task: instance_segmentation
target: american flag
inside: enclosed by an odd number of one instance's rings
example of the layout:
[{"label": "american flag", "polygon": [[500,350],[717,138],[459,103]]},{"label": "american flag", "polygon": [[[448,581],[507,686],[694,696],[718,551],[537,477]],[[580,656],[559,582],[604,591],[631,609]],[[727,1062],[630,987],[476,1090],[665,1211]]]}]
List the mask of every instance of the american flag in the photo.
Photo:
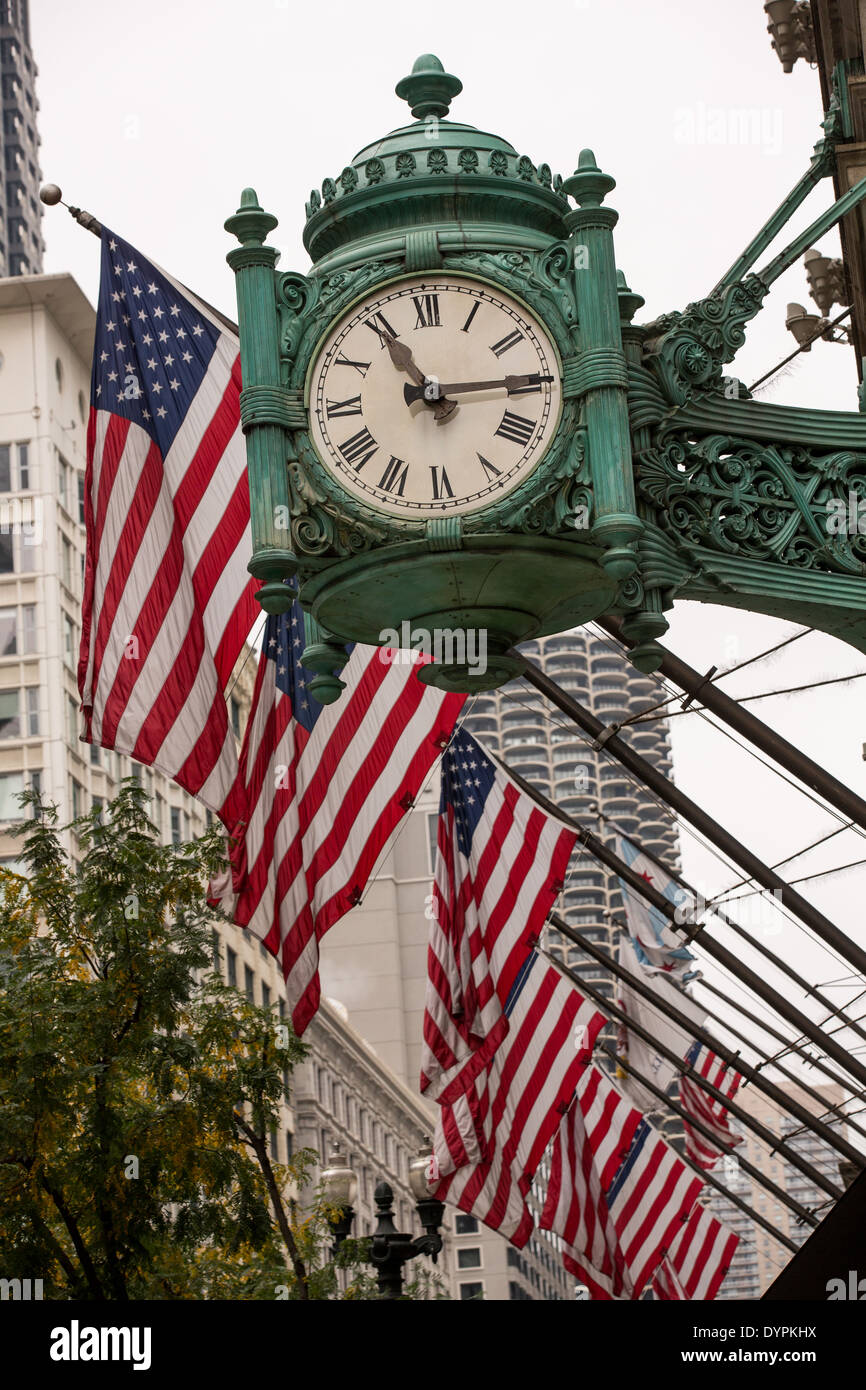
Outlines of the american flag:
[{"label": "american flag", "polygon": [[[691,967],[696,958],[682,943],[682,939],[673,929],[669,921],[625,880],[619,879],[628,928],[641,964],[647,973],[666,973],[682,982],[692,979],[697,972]],[[652,859],[623,835],[617,836],[617,851],[620,858],[682,912],[684,924],[690,920],[691,899],[684,889]]]},{"label": "american flag", "polygon": [[116,235],[104,229],[88,434],[85,509],[87,548],[78,682],[88,742],[123,752],[159,769],[216,811],[233,812],[238,757],[223,696],[238,655],[256,618],[255,587],[246,567],[251,550],[245,452],[239,412],[240,372],[238,341],[198,300]]},{"label": "american flag", "polygon": [[336,702],[323,707],[309,690],[312,675],[300,664],[307,638],[304,615],[296,599],[287,613],[267,619],[252,706],[241,751],[238,799],[246,806],[245,825],[232,851],[235,922],[250,929],[282,963],[294,1032],[302,1034],[319,1004],[318,943],[323,934],[358,902],[377,861],[447,743],[466,696],[441,692],[417,680],[417,668],[424,660],[356,644],[341,675],[346,687]]},{"label": "american flag", "polygon": [[[554,1145],[549,1186],[540,1225],[559,1234],[566,1244],[565,1267],[584,1280],[596,1298],[639,1298],[665,1253],[686,1224],[704,1184],[596,1065],[591,1065],[581,1079],[573,1107],[562,1121]],[[597,1179],[587,1180],[587,1148]]]},{"label": "american flag", "polygon": [[[694,1038],[694,1029],[703,1027],[707,1015],[685,991],[677,987],[669,975],[663,973],[647,974],[642,968],[632,940],[627,934],[622,934],[619,941],[619,963],[653,993],[661,1005],[671,1005],[691,1020],[695,1027],[689,1032],[670,1019],[653,1000],[639,993],[622,979],[618,983],[619,1003],[631,1022],[648,1032],[652,1041],[645,1040],[632,1028],[622,1025],[620,1039],[621,1053],[634,1068],[662,1091],[666,1091],[679,1074],[677,1063],[666,1059],[658,1049],[661,1044],[678,1059],[684,1057]],[[658,1104],[656,1098],[632,1076],[628,1075],[622,1081],[622,1089],[642,1111],[654,1111]]]},{"label": "american flag", "polygon": [[441,1105],[434,1141],[436,1193],[523,1246],[535,1227],[527,1197],[536,1169],[589,1059],[603,1017],[537,953],[540,933],[562,885],[576,834],[541,810],[469,735],[460,731],[443,759],[437,862],[430,938],[421,1087]]},{"label": "american flag", "polygon": [[700,1203],[696,1203],[687,1224],[656,1270],[652,1286],[654,1295],[661,1300],[713,1301],[729,1268],[739,1242],[739,1236],[727,1228]]},{"label": "american flag", "polygon": [[[728,1112],[722,1102],[712,1097],[687,1076],[681,1076],[679,1086],[681,1104],[688,1114],[707,1125],[726,1149],[742,1142],[742,1137],[730,1129]],[[734,1097],[742,1080],[741,1075],[721,1060],[713,1051],[696,1040],[685,1057],[694,1070],[730,1098]],[[722,1150],[714,1147],[709,1140],[684,1119],[685,1146],[688,1157],[701,1168],[711,1171],[722,1156]]]}]

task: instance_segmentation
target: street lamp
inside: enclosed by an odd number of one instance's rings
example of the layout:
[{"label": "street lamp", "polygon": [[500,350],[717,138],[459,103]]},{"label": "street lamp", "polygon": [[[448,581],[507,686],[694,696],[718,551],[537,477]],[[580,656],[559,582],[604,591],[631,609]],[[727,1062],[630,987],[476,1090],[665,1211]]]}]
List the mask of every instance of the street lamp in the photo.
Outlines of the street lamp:
[{"label": "street lamp", "polygon": [[809,292],[822,314],[826,315],[835,302],[843,306],[851,302],[845,281],[845,272],[843,260],[826,257],[813,247],[803,254]]},{"label": "street lamp", "polygon": [[851,342],[850,332],[843,326],[837,324],[831,325],[827,319],[814,313],[810,314],[802,304],[790,303],[787,308],[786,327],[793,335],[802,351],[810,351],[812,342],[819,337],[830,342]]},{"label": "street lamp", "polygon": [[772,45],[776,51],[786,73],[790,73],[798,58],[803,58],[812,64],[817,62],[814,31],[809,0],[765,0],[764,7],[768,20],[768,30],[771,35]]},{"label": "street lamp", "polygon": [[[416,1201],[416,1208],[425,1233],[422,1237],[398,1231],[394,1223],[393,1190],[384,1180],[377,1185],[374,1195],[378,1211],[376,1228],[370,1242],[370,1261],[376,1269],[379,1294],[386,1298],[399,1298],[402,1293],[404,1264],[421,1254],[429,1256],[435,1264],[443,1243],[440,1233],[445,1204],[429,1196],[426,1175],[429,1168],[432,1151],[428,1140],[409,1164],[409,1184]],[[357,1190],[357,1179],[342,1154],[333,1153],[321,1177],[322,1187],[328,1201],[339,1210],[340,1216],[329,1223],[335,1239],[332,1248],[334,1255],[350,1233],[355,1214],[353,1204]]]},{"label": "street lamp", "polygon": [[329,1223],[334,1239],[331,1249],[332,1255],[336,1256],[340,1246],[350,1233],[355,1214],[354,1207],[358,1186],[357,1177],[348,1164],[347,1157],[338,1151],[331,1151],[327,1168],[321,1174],[322,1189],[330,1205],[338,1211],[339,1215],[330,1219]]}]

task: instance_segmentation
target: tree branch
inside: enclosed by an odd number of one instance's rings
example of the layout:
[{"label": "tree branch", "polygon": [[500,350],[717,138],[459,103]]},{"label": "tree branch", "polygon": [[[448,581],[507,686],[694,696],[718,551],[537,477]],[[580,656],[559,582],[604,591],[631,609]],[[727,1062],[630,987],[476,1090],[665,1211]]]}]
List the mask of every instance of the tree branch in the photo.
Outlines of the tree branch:
[{"label": "tree branch", "polygon": [[264,1137],[256,1133],[239,1112],[235,1110],[234,1118],[256,1156],[263,1174],[276,1219],[293,1267],[302,1300],[309,1300],[308,1274],[296,1244],[269,1158]]}]

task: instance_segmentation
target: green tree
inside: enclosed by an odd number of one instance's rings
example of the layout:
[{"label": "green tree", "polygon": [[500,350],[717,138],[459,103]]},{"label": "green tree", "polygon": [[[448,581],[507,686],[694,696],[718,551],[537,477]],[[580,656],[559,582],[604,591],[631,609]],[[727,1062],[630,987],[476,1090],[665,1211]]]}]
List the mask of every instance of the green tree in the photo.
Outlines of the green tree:
[{"label": "green tree", "polygon": [[216,829],[191,844],[163,846],[147,815],[145,793],[130,779],[110,806],[73,822],[78,863],[64,853],[55,809],[26,794],[33,818],[19,826],[26,877],[0,870],[0,1273],[7,1278],[43,1278],[46,1297],[124,1300],[155,1298],[375,1298],[364,1241],[347,1241],[336,1261],[330,1257],[329,1210],[319,1194],[303,1210],[295,1196],[308,1184],[315,1153],[302,1150],[288,1165],[271,1162],[268,1140],[277,1125],[285,1077],[308,1050],[271,1011],[254,1007],[211,969],[212,912],[205,903],[204,884],[222,863],[223,843]]}]

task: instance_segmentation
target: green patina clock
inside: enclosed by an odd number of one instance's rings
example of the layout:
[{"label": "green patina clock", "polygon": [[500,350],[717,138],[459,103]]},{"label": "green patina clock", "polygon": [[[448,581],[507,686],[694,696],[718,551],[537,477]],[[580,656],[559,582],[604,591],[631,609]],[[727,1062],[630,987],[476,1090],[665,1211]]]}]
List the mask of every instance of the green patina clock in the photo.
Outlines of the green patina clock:
[{"label": "green patina clock", "polygon": [[382,642],[396,630],[482,630],[486,636],[487,670],[457,660],[439,661],[426,674],[444,688],[472,690],[500,685],[520,667],[510,651],[514,643],[613,612],[621,618],[641,670],[658,665],[666,611],[678,595],[790,617],[838,634],[866,651],[866,539],[826,524],[866,483],[866,422],[860,414],[793,409],[753,401],[743,384],[725,373],[774,279],[818,236],[866,195],[865,179],[757,274],[749,269],[819,179],[829,173],[840,115],[833,107],[807,173],[709,297],[645,325],[633,322],[643,302],[616,269],[612,236],[618,215],[603,202],[615,183],[584,149],[576,173],[563,181],[495,135],[446,118],[461,84],[427,54],[397,86],[416,119],[361,150],[340,174],[309,195],[304,241],[313,263],[307,274],[280,271],[266,237],[277,224],[248,189],[227,225],[241,245],[228,254],[237,282],[253,545],[250,566],[267,612],[287,607],[286,579],[295,576],[311,630],[305,654],[320,699],[338,698],[347,641]]},{"label": "green patina clock", "polygon": [[391,515],[419,518],[453,516],[484,507],[507,496],[536,469],[556,431],[560,412],[560,366],[555,347],[534,312],[511,296],[467,277],[416,275],[365,295],[329,332],[312,365],[309,381],[310,435],[321,462],[337,484],[371,506]]}]

